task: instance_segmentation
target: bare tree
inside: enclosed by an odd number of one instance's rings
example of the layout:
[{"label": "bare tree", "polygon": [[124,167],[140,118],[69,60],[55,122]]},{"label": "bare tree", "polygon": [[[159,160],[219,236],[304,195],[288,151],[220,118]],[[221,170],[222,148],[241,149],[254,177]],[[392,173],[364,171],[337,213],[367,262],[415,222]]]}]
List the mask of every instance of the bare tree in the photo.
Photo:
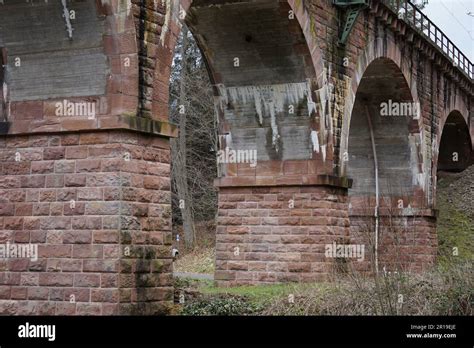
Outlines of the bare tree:
[{"label": "bare tree", "polygon": [[196,238],[197,222],[215,220],[217,201],[216,191],[213,186],[213,181],[217,173],[216,159],[217,127],[214,109],[212,89],[204,60],[198,47],[187,27],[183,25],[183,30],[178,42],[170,82],[170,120],[179,125],[180,131],[178,138],[171,141],[172,153],[172,174],[173,220],[174,224],[183,224],[185,245],[190,248],[194,246]]}]

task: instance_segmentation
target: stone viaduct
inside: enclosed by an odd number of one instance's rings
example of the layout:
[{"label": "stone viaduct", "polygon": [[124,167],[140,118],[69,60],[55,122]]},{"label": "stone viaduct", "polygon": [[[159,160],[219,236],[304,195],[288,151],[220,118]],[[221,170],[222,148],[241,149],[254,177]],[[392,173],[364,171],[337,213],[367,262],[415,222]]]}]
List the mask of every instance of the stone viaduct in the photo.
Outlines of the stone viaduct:
[{"label": "stone viaduct", "polygon": [[[431,21],[403,0],[334,1],[330,0],[83,0],[52,1],[36,0],[3,0],[0,5],[0,159],[0,242],[4,249],[30,244],[38,246],[38,258],[0,258],[0,313],[70,315],[145,314],[167,313],[173,299],[169,137],[176,136],[178,129],[168,122],[169,78],[175,46],[183,20],[188,25],[201,48],[214,89],[221,149],[257,150],[257,166],[241,163],[222,163],[215,183],[219,190],[215,280],[220,286],[293,281],[321,281],[349,266],[363,272],[385,267],[421,271],[434,263],[437,249],[435,196],[437,169],[461,171],[471,162],[473,127],[473,65]],[[365,244],[365,260],[344,263],[326,256],[326,244]]]}]

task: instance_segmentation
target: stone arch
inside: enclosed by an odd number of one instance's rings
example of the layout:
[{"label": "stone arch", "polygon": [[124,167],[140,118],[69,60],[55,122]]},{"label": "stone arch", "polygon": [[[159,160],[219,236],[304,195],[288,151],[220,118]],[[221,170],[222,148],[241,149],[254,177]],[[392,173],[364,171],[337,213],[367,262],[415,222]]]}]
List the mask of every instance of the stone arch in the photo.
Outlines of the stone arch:
[{"label": "stone arch", "polygon": [[[346,173],[346,167],[351,119],[357,92],[362,79],[367,69],[375,60],[383,58],[390,60],[397,66],[400,73],[402,74],[406,84],[409,88],[413,102],[420,105],[420,101],[416,85],[416,81],[412,76],[412,70],[408,63],[403,57],[403,53],[401,47],[391,39],[385,39],[381,37],[370,41],[359,56],[351,79],[349,92],[347,96],[344,111],[344,121],[342,126],[341,143],[341,148],[339,160],[341,170],[340,175],[345,177]],[[417,123],[413,125],[418,132],[418,137],[423,137],[422,118],[421,114]],[[427,160],[423,154],[423,163]]]},{"label": "stone arch", "polygon": [[[317,42],[311,18],[306,8],[303,3],[297,0],[278,1],[288,5],[289,9],[299,25],[300,29],[305,37],[307,46],[315,73],[316,83],[312,86],[318,89],[321,87],[321,81],[324,71],[324,64],[322,51]],[[192,5],[198,3],[207,3],[211,4],[219,2],[214,0],[168,0],[167,5],[171,7],[167,12],[168,19],[165,18],[165,24],[160,37],[162,44],[168,48],[172,53],[180,32],[181,22],[180,16],[185,15],[187,21],[189,11]],[[172,55],[163,60],[163,63],[171,65]],[[228,1],[230,4],[232,1]]]},{"label": "stone arch", "polygon": [[[322,52],[314,38],[310,16],[303,4],[295,0],[277,2],[268,0],[256,2],[228,1],[225,5],[213,0],[195,0],[191,1],[172,2],[174,9],[170,9],[171,17],[168,33],[164,32],[163,44],[171,51],[179,35],[180,19],[179,13],[186,14],[185,20],[199,45],[205,58],[212,83],[221,125],[220,134],[231,134],[232,139],[223,139],[222,145],[231,143],[237,148],[258,147],[259,162],[290,160],[311,161],[320,156],[314,150],[314,137],[311,132],[318,127],[312,118],[306,117],[316,111],[313,91],[318,90],[323,74]],[[286,99],[276,107],[277,113],[275,122],[270,117],[271,111],[264,99],[276,91]],[[252,117],[253,129],[247,132],[230,120],[245,114]],[[164,79],[161,72],[166,71],[165,79],[169,78],[169,67],[171,63],[172,53],[160,62],[160,79]],[[295,116],[287,125],[283,115],[290,102],[295,104]],[[239,58],[240,68],[235,69],[231,66],[234,58]],[[257,93],[262,99],[262,105],[253,99]],[[314,164],[311,167],[325,171],[324,167]],[[260,108],[267,111],[262,120]],[[249,142],[249,138],[255,139],[254,143]],[[207,21],[207,16],[213,20]],[[155,78],[159,78],[156,71]],[[260,19],[264,15],[265,20]]]},{"label": "stone arch", "polygon": [[[375,186],[376,180],[375,165],[377,161],[379,196],[387,198],[412,196],[419,181],[419,166],[417,152],[418,123],[421,112],[420,106],[414,99],[403,73],[394,61],[388,58],[381,57],[373,60],[365,70],[358,86],[351,114],[351,118],[347,152],[347,173],[354,181],[353,187],[349,191],[349,195],[355,197],[367,197],[376,195]],[[374,137],[374,146],[371,142]],[[375,145],[375,156],[373,153]]]}]

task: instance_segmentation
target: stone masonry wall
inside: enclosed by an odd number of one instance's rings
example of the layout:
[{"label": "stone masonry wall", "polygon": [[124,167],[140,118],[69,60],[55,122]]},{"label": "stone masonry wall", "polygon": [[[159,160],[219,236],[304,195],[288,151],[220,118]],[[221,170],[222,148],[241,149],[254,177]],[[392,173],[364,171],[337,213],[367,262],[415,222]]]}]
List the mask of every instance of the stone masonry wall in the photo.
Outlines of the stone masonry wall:
[{"label": "stone masonry wall", "polygon": [[334,268],[334,259],[325,257],[325,245],[347,237],[349,233],[349,224],[346,192],[340,189],[322,186],[282,187],[221,188],[219,192],[219,212],[217,232],[216,261],[215,279],[218,285],[227,286],[262,283],[320,281],[328,278]]},{"label": "stone masonry wall", "polygon": [[170,195],[169,188],[169,149],[167,140],[131,132],[112,131],[88,133],[9,136],[0,138],[0,243],[30,243],[38,246],[38,261],[16,258],[0,260],[0,314],[95,315],[124,314],[153,314],[166,312],[172,300]]}]

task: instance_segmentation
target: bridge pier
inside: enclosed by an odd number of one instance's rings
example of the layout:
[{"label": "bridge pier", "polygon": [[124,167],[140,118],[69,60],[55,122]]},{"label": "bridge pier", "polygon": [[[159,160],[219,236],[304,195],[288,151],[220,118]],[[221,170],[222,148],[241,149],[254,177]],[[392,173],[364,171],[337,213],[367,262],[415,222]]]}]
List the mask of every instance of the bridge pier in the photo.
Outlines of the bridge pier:
[{"label": "bridge pier", "polygon": [[167,138],[134,131],[111,130],[99,132],[51,133],[43,135],[25,135],[3,136],[0,140],[0,156],[2,160],[0,180],[0,244],[27,245],[37,248],[37,257],[0,259],[0,314],[33,315],[77,315],[154,314],[167,313],[173,301],[171,243],[171,208],[169,168],[170,149]]},{"label": "bridge pier", "polygon": [[293,185],[241,187],[219,187],[219,213],[216,240],[216,264],[215,279],[219,286],[228,286],[283,282],[311,282],[325,280],[337,270],[336,259],[325,256],[325,246],[337,241],[349,240],[349,225],[347,187],[314,185]]}]

